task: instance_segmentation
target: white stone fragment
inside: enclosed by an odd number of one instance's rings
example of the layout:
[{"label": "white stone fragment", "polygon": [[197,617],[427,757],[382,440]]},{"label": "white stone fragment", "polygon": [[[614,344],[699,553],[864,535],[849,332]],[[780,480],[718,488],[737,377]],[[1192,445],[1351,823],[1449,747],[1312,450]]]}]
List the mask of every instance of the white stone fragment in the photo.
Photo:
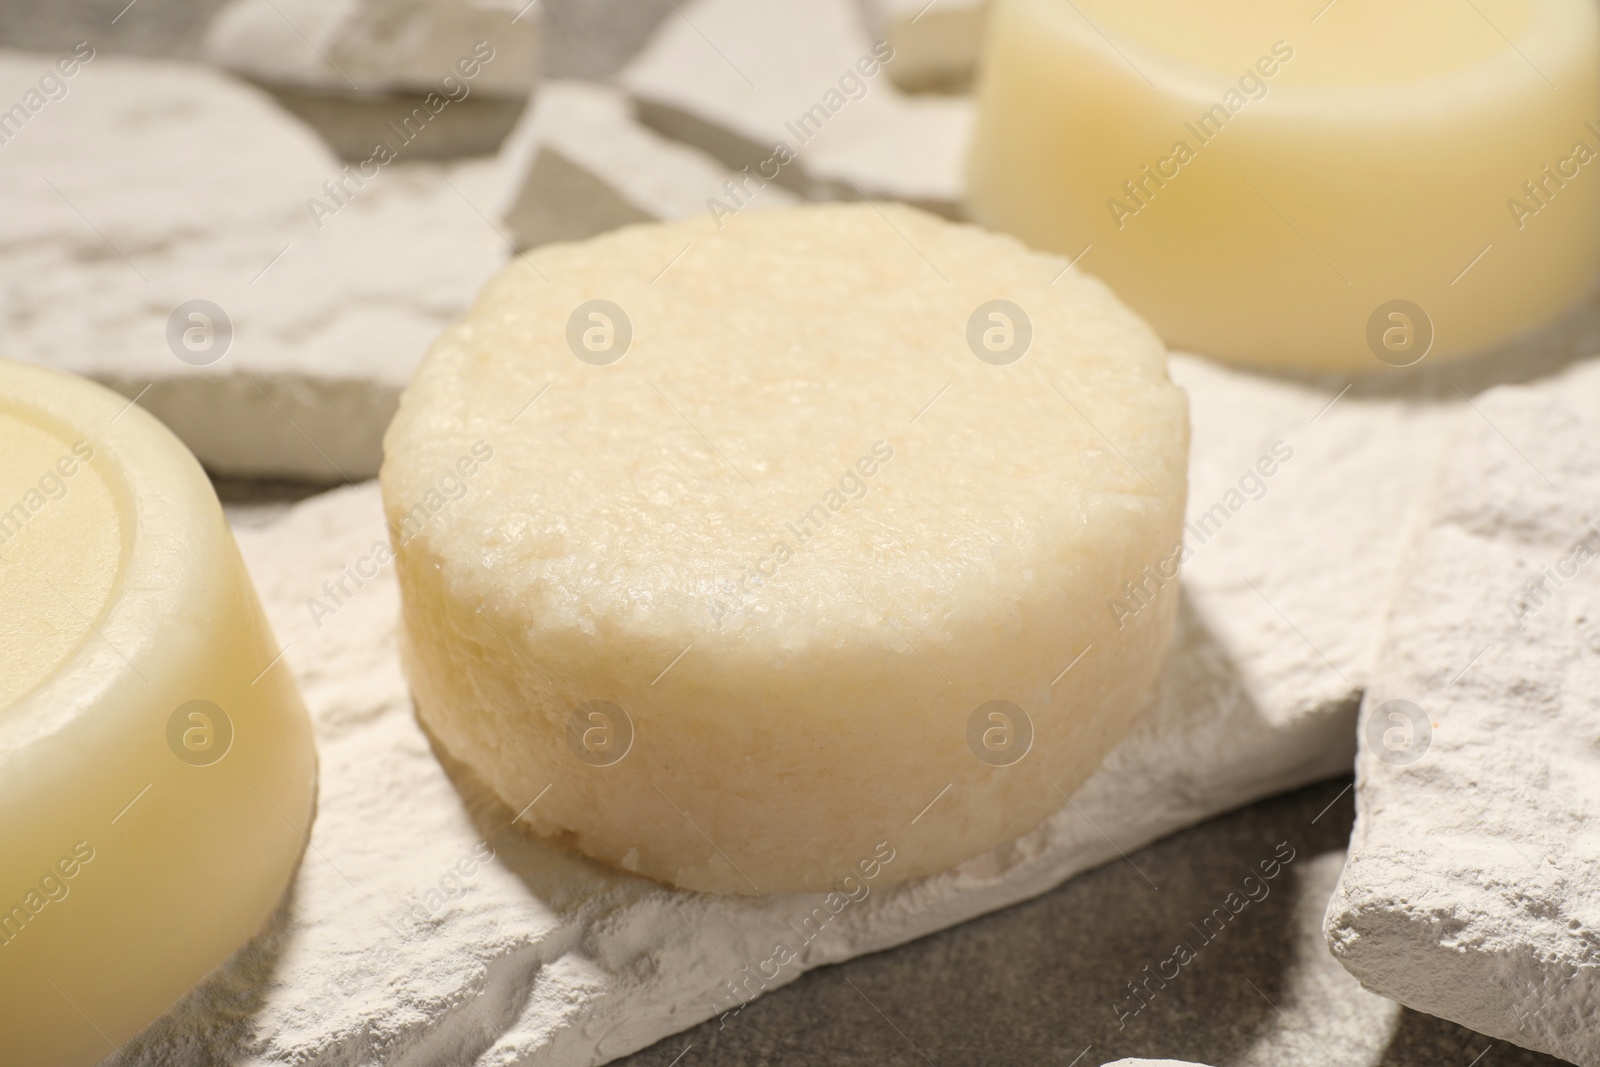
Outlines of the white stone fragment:
[{"label": "white stone fragment", "polygon": [[[1412,427],[1398,399],[1345,397],[1326,409],[1340,388],[1288,383],[1175,355],[1171,373],[1192,395],[1191,520],[1199,520],[1280,439],[1295,451],[1267,481],[1266,495],[1243,504],[1191,556],[1177,633],[1155,696],[1133,731],[1069,805],[1033,833],[949,872],[876,893],[845,907],[803,946],[788,925],[809,915],[823,897],[725,898],[678,892],[594,866],[510,828],[513,813],[458,767],[445,768],[416,723],[397,659],[397,599],[375,487],[339,491],[300,505],[279,525],[237,533],[317,725],[324,788],[311,853],[275,927],[130,1049],[128,1064],[199,1063],[232,1055],[256,1064],[337,1063],[384,1055],[583,1065],[604,1063],[739,1004],[726,985],[771,955],[774,939],[789,938],[801,956],[766,986],[782,985],[806,969],[893,946],[1037,894],[1154,839],[1260,797],[1343,772],[1353,759],[1354,712],[1401,540],[1400,514],[1422,478],[1396,459],[1424,446],[1453,415],[1442,409]],[[444,876],[486,840],[497,857],[468,876]],[[244,997],[254,1006],[242,1019],[231,1007]]]},{"label": "white stone fragment", "polygon": [[456,74],[457,61],[472,56],[478,42],[488,42],[496,55],[473,80],[477,90],[494,95],[525,97],[536,87],[538,69],[539,29],[538,6],[523,0],[233,0],[219,11],[208,28],[203,52],[212,63],[266,84],[356,94],[437,92],[445,75]]},{"label": "white stone fragment", "polygon": [[1205,1067],[1191,1061],[1139,1059],[1130,1058],[1118,1060],[1106,1065],[1106,1067]]},{"label": "white stone fragment", "polygon": [[539,5],[522,0],[234,0],[220,11],[207,30],[204,53],[213,63],[266,87],[283,107],[312,126],[339,157],[357,162],[369,157],[377,140],[392,140],[394,129],[427,127],[427,134],[408,147],[411,158],[448,158],[492,154],[515,125],[536,82],[540,42]]},{"label": "white stone fragment", "polygon": [[[403,143],[397,161],[345,177],[342,165],[262,93],[203,67],[99,55],[66,80],[67,96],[40,109],[5,145],[0,177],[0,233],[4,353],[83,373],[134,398],[168,424],[212,471],[332,482],[376,473],[381,433],[413,368],[432,337],[467,308],[479,287],[508,258],[508,244],[487,220],[504,177],[492,161],[449,168],[407,162]],[[172,336],[197,366],[178,358],[167,334],[175,308],[200,298],[220,307],[234,330],[224,352],[218,330],[209,349],[202,333],[190,335],[198,350],[183,346],[184,331],[203,324],[179,315]],[[19,98],[57,57],[0,52],[0,99]],[[331,197],[326,183],[343,181],[346,193]]]},{"label": "white stone fragment", "polygon": [[1496,390],[1477,399],[1478,412],[1464,420],[1410,543],[1403,580],[1391,605],[1383,651],[1364,702],[1357,784],[1357,819],[1347,865],[1328,909],[1324,930],[1334,954],[1368,989],[1486,1034],[1590,1067],[1600,1064],[1600,834],[1600,583],[1599,468],[1592,429],[1600,414],[1600,367],[1590,364],[1544,386]]},{"label": "white stone fragment", "polygon": [[[725,186],[734,176],[720,163],[701,152],[661,136],[636,121],[629,100],[615,88],[593,83],[560,80],[543,83],[529,116],[508,141],[503,151],[518,154],[517,171],[524,175],[504,216],[504,227],[520,249],[532,248],[552,241],[581,239],[630,223],[679,219],[708,212],[708,201],[727,195]],[[797,197],[786,188],[771,184],[750,203],[752,210],[792,205]]]},{"label": "white stone fragment", "polygon": [[961,90],[970,87],[977,67],[989,0],[861,0],[867,23],[874,36],[887,41],[895,49],[896,59],[887,69],[894,84],[908,91]]},{"label": "white stone fragment", "polygon": [[[1030,835],[950,871],[865,896],[830,915],[822,894],[745,898],[680,892],[588,862],[511,827],[515,815],[460,766],[446,763],[417,725],[398,661],[398,606],[377,487],[365,485],[314,497],[271,528],[235,531],[316,724],[323,786],[310,851],[280,916],[259,939],[127,1049],[124,1064],[194,1064],[232,1057],[256,1064],[328,1064],[431,1054],[437,1061],[598,1065],[740,1004],[728,983],[745,981],[785,938],[800,955],[764,986],[773,989],[814,967],[887,948],[1027,898],[1165,834],[1267,793],[1335,773],[1347,762],[1351,717],[1345,709],[1291,719],[1266,715],[1243,694],[1191,617],[1160,700],[1069,806]],[[805,944],[790,924],[808,920],[820,932]],[[254,1005],[247,1016],[223,1022],[242,996]]]},{"label": "white stone fragment", "polygon": [[807,199],[900,199],[950,217],[959,216],[965,193],[965,153],[972,120],[972,102],[960,97],[908,97],[890,82],[880,61],[894,52],[869,37],[853,0],[777,0],[754,5],[740,0],[697,0],[668,18],[619,80],[638,104],[640,119],[670,137],[701,148],[735,170],[747,167],[752,175],[784,185]]}]

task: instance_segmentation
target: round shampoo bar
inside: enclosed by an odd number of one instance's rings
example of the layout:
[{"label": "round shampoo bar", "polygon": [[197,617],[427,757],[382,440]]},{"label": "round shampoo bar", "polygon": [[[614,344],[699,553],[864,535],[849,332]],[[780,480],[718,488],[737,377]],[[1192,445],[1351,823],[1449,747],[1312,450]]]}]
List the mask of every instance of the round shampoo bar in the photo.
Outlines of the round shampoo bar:
[{"label": "round shampoo bar", "polygon": [[0,1048],[7,1063],[57,1067],[98,1064],[165,1010],[258,930],[277,904],[304,846],[314,803],[315,756],[308,718],[270,632],[210,483],[190,452],[146,411],[101,387],[53,370],[0,359],[0,782]]},{"label": "round shampoo bar", "polygon": [[534,828],[610,864],[693,890],[754,894],[887,884],[946,868],[1021,835],[1063,804],[1130,724],[1158,667],[1176,604],[1188,434],[1186,397],[1168,379],[1161,341],[1102,285],[1015,241],[901,206],[821,206],[624,229],[583,243],[546,246],[507,267],[430,350],[387,433],[381,486],[397,552],[412,690],[424,725]]},{"label": "round shampoo bar", "polygon": [[1590,0],[997,0],[988,27],[969,182],[973,217],[1043,248],[1075,257],[1108,282],[1172,344],[1229,360],[1345,372],[1376,371],[1471,353],[1538,326],[1590,290],[1600,266],[1600,11]]}]

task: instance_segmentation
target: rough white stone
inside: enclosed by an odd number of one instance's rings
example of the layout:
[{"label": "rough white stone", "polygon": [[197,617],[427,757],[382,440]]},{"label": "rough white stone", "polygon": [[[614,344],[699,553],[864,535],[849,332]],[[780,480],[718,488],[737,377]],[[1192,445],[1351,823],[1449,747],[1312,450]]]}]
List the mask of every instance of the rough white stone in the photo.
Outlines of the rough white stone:
[{"label": "rough white stone", "polygon": [[[233,1054],[257,1064],[350,1062],[377,1055],[508,1063],[535,1055],[552,1064],[595,1064],[626,1053],[737,1004],[723,983],[770,956],[774,940],[788,938],[800,954],[768,987],[812,967],[888,947],[1023,899],[1174,830],[1267,794],[1342,772],[1353,758],[1354,706],[1400,539],[1397,510],[1414,490],[1393,458],[1428,438],[1427,429],[1408,427],[1400,400],[1346,397],[1319,415],[1338,389],[1266,379],[1178,355],[1173,373],[1194,397],[1193,516],[1197,517],[1280,439],[1295,451],[1268,481],[1266,495],[1245,505],[1196,549],[1185,577],[1185,610],[1157,692],[1138,726],[1070,804],[1034,833],[952,871],[869,896],[845,908],[803,947],[793,929],[820,897],[725,898],[678,892],[589,864],[510,828],[513,815],[457,766],[445,768],[414,720],[396,655],[396,594],[387,565],[317,622],[308,603],[347,568],[371,574],[370,554],[384,536],[376,491],[367,485],[308,501],[274,527],[240,531],[241,544],[318,726],[324,782],[314,845],[276,925],[134,1045],[127,1063],[190,1063]],[[486,840],[497,854],[433,913],[408,911],[458,860]]]},{"label": "rough white stone", "polygon": [[[551,1064],[599,1064],[740,1004],[724,982],[741,980],[785,938],[801,955],[766,985],[773,988],[816,966],[885,948],[1032,896],[1157,837],[1268,792],[1337,772],[1348,760],[1349,712],[1332,709],[1291,722],[1266,718],[1218,668],[1219,657],[1191,618],[1161,700],[1070,805],[1036,832],[952,871],[870,895],[844,908],[806,945],[792,927],[823,903],[821,895],[737,899],[676,891],[587,862],[512,828],[513,812],[431,746],[414,719],[397,656],[397,595],[388,565],[335,599],[323,587],[345,571],[372,573],[373,547],[385,538],[376,488],[364,485],[314,498],[271,527],[237,531],[254,577],[317,725],[322,785],[312,846],[283,909],[266,932],[127,1050],[124,1064],[194,1064],[231,1056],[255,1064],[358,1063],[370,1058],[511,1063],[534,1055]],[[486,842],[496,857],[465,876],[448,872]],[[335,610],[313,621],[312,597]],[[1198,683],[1202,699],[1176,699]]]},{"label": "rough white stone", "polygon": [[[553,241],[582,239],[629,223],[678,219],[708,211],[708,200],[726,195],[725,186],[734,176],[718,162],[701,152],[665,138],[636,121],[626,96],[612,87],[576,81],[548,81],[541,88],[529,117],[504,148],[520,158],[514,166],[524,176],[504,217],[504,227],[521,249]],[[797,198],[789,190],[771,184],[749,204],[752,210],[791,205]]]},{"label": "rough white stone", "polygon": [[406,150],[411,159],[436,159],[493,154],[516,123],[536,82],[539,45],[539,5],[522,0],[235,0],[220,11],[207,30],[204,53],[213,63],[267,87],[280,105],[310,125],[341,158],[359,162],[371,156],[376,141],[392,142],[398,129],[427,127]]},{"label": "rough white stone", "polygon": [[[971,100],[951,97],[911,97],[897,90],[882,69],[864,78],[855,64],[873,58],[873,45],[853,0],[777,0],[754,5],[740,0],[695,0],[664,21],[651,42],[620,77],[638,106],[641,119],[666,135],[701,148],[735,170],[746,166],[809,199],[885,198],[903,200],[951,217],[959,215],[964,197],[964,164],[972,117]],[[783,166],[770,162],[780,141],[794,158]]]},{"label": "rough white stone", "polygon": [[908,91],[961,90],[970,86],[977,67],[989,0],[861,0],[867,23],[875,37],[888,41],[897,57],[887,70],[895,84]]},{"label": "rough white stone", "polygon": [[[1600,834],[1600,612],[1599,468],[1592,429],[1600,415],[1600,370],[1591,364],[1547,385],[1494,391],[1477,399],[1477,413],[1464,419],[1409,547],[1404,577],[1390,611],[1384,648],[1364,704],[1357,786],[1357,819],[1349,859],[1328,911],[1324,930],[1335,956],[1369,989],[1497,1038],[1593,1067],[1600,1064]],[[1413,722],[1392,701],[1414,702]]]},{"label": "rough white stone", "polygon": [[[1499,384],[1538,380],[1561,374],[1577,358],[1600,354],[1600,300],[1591,300],[1545,331],[1468,362],[1420,368],[1414,373],[1355,381],[1258,374],[1179,354],[1171,358],[1172,377],[1191,394],[1192,434],[1189,507],[1191,556],[1184,566],[1185,594],[1225,677],[1229,676],[1270,721],[1285,722],[1358,701],[1382,642],[1382,629],[1408,526],[1459,421],[1478,419],[1468,400]],[[1279,439],[1295,451],[1253,501],[1248,491],[1230,497],[1252,465]],[[1206,540],[1208,511],[1222,519],[1222,530]],[[1353,738],[1335,742],[1341,754],[1353,750]]]},{"label": "rough white stone", "polygon": [[[342,165],[262,93],[202,67],[99,55],[68,80],[66,97],[43,108],[5,145],[0,177],[0,271],[5,281],[0,310],[5,354],[81,372],[133,397],[171,426],[213,471],[334,482],[376,473],[380,438],[411,370],[435,335],[466,308],[482,283],[504,263],[510,247],[489,221],[505,177],[493,161],[448,168],[399,160],[382,167],[334,213],[313,219],[309,201],[335,207],[323,185],[341,178]],[[174,356],[165,335],[173,309],[192,299],[207,299],[222,307],[235,328],[231,348],[211,366],[192,366]],[[0,53],[0,99],[18,99],[56,57]]]},{"label": "rough white stone", "polygon": [[1205,1067],[1190,1061],[1138,1059],[1130,1058],[1118,1060],[1104,1066],[1106,1067]]},{"label": "rough white stone", "polygon": [[538,76],[539,23],[538,5],[527,0],[233,0],[219,11],[208,28],[203,52],[212,63],[266,84],[356,94],[436,92],[447,73],[461,77],[455,66],[482,41],[489,42],[497,55],[471,82],[479,92],[523,98],[533,90]]}]

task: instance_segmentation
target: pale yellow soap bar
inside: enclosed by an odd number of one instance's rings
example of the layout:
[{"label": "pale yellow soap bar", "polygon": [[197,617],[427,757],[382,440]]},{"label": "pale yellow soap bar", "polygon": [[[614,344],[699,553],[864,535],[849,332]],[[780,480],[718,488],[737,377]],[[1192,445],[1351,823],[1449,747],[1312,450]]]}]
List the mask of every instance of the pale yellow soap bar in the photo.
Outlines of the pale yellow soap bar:
[{"label": "pale yellow soap bar", "polygon": [[382,484],[403,598],[409,675],[421,718],[446,748],[481,774],[527,823],[613,865],[692,889],[751,894],[827,889],[849,879],[883,885],[949,867],[1024,833],[1064,804],[1131,722],[1160,662],[1176,607],[1188,435],[1186,397],[1168,378],[1162,343],[1102,285],[1004,237],[898,206],[818,206],[620,230],[582,244],[546,246],[507,268],[426,357],[386,437]]},{"label": "pale yellow soap bar", "polygon": [[1230,360],[1358,372],[1462,355],[1530,329],[1560,312],[1593,284],[1600,263],[1600,16],[1591,0],[997,0],[989,24],[970,177],[971,212],[980,221],[1072,258],[1113,285],[1172,344]]},{"label": "pale yellow soap bar", "polygon": [[209,480],[184,446],[145,411],[99,386],[44,368],[0,360],[0,828],[0,1061],[42,1067],[97,1064],[174,1002],[258,929],[278,901],[306,842],[314,805],[315,757],[309,721],[258,604]]}]

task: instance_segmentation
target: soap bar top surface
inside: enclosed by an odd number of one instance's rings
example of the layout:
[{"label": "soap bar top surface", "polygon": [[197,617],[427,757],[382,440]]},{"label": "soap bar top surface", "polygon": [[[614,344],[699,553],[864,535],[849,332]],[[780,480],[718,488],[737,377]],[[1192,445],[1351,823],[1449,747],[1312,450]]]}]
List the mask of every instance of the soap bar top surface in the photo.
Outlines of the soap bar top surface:
[{"label": "soap bar top surface", "polygon": [[691,889],[752,894],[823,889],[855,871],[893,882],[945,868],[1023,834],[1065,801],[1127,728],[1160,662],[1176,606],[1188,436],[1186,397],[1167,377],[1162,342],[1100,284],[1012,240],[906,208],[865,204],[802,208],[620,230],[582,244],[544,247],[507,268],[426,358],[387,434],[382,484],[403,599],[410,681],[423,723],[535,827],[609,863]]},{"label": "soap bar top surface", "polygon": [[1274,33],[1299,45],[1293,62],[1274,66],[1272,77],[1277,87],[1383,85],[1420,81],[1456,72],[1505,53],[1508,39],[1515,41],[1528,31],[1535,19],[1535,0],[1476,0],[1469,8],[1448,0],[1341,0],[1338,17],[1309,21],[1327,1],[1233,0],[1196,4],[1186,0],[1074,0],[1080,16],[1071,12],[1072,5],[1060,5],[1080,28],[1083,16],[1126,48],[1131,41],[1168,59],[1232,79],[1254,66]]},{"label": "soap bar top surface", "polygon": [[[479,544],[472,565],[449,570],[461,593],[517,602],[541,628],[593,632],[597,622],[703,640],[726,600],[719,638],[778,651],[817,642],[884,641],[878,615],[861,609],[859,591],[874,586],[877,610],[937,624],[941,604],[978,589],[1002,612],[1046,568],[1076,568],[1083,559],[1059,553],[1053,532],[1094,537],[1100,514],[1167,511],[1185,483],[1186,400],[1167,379],[1162,342],[1099,283],[1007,239],[901,208],[827,207],[739,216],[720,230],[702,221],[626,229],[585,244],[556,246],[505,270],[481,295],[469,317],[442,337],[417,375],[386,438],[385,495],[401,535]],[[1007,366],[984,362],[968,344],[969,322],[980,305],[1002,298],[1029,318],[1026,354]],[[466,463],[492,449],[484,474],[461,478],[472,500],[443,523],[423,524]],[[573,354],[585,330],[596,343],[632,333],[618,362],[599,367]],[[578,309],[605,299],[626,316],[609,325]],[[1120,529],[1102,525],[1107,551],[1115,552]],[[979,315],[982,330],[1007,328]]]},{"label": "soap bar top surface", "polygon": [[93,464],[94,445],[37,411],[0,399],[0,451],[7,459],[0,467],[0,660],[8,666],[0,678],[0,708],[6,708],[45,679],[89,636],[111,597],[123,556],[123,522],[113,487]]}]

